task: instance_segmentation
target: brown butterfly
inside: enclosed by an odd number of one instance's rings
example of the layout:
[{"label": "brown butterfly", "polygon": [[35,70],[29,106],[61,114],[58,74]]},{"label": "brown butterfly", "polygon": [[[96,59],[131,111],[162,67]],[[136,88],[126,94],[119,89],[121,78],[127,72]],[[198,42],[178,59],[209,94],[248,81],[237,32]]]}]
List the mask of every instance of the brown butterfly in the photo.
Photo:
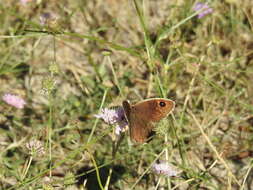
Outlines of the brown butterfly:
[{"label": "brown butterfly", "polygon": [[131,140],[133,140],[139,143],[143,143],[147,140],[151,133],[154,127],[154,123],[159,121],[165,117],[173,110],[175,106],[175,102],[169,99],[159,98],[151,98],[153,99],[148,99],[140,102],[136,104],[132,105],[127,101],[123,101],[123,109],[124,107],[125,116],[128,122],[130,130],[130,134]]}]

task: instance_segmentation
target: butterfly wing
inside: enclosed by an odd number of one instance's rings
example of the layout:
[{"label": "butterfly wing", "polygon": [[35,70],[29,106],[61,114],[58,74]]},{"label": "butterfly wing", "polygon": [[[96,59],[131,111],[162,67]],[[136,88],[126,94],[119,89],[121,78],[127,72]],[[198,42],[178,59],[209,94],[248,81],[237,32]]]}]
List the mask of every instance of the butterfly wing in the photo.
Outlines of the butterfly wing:
[{"label": "butterfly wing", "polygon": [[130,136],[132,140],[142,143],[146,141],[150,135],[154,126],[153,123],[159,121],[167,115],[173,110],[175,104],[173,100],[158,98],[154,98],[156,99],[150,99],[142,101],[132,106],[131,106],[129,102],[125,101],[124,100],[123,105],[126,117],[128,121],[130,130]]},{"label": "butterfly wing", "polygon": [[168,115],[173,110],[175,106],[175,102],[169,99],[159,98],[155,98],[151,99],[148,99],[140,102],[132,106],[134,108],[132,108],[140,117],[145,119],[146,120],[154,122],[158,122],[159,121]]},{"label": "butterfly wing", "polygon": [[151,132],[152,132],[153,127],[153,123],[150,121],[144,119],[138,114],[134,111],[130,114],[129,122],[130,134],[131,139],[135,141],[140,143],[144,143],[148,138],[149,137]]},{"label": "butterfly wing", "polygon": [[133,106],[132,107],[128,101],[123,101],[123,106],[125,114],[125,116],[127,120],[129,125],[130,133],[131,140],[142,143],[146,140],[149,134],[149,133],[152,129],[151,122],[150,124],[146,121],[144,119],[139,111],[141,110],[136,110]]}]

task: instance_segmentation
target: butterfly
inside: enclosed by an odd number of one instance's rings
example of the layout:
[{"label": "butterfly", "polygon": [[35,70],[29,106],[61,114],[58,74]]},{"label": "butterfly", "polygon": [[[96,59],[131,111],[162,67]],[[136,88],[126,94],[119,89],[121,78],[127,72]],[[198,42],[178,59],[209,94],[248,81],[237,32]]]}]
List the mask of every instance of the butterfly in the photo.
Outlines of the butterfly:
[{"label": "butterfly", "polygon": [[133,105],[131,105],[129,101],[123,101],[123,103],[122,103],[126,119],[128,121],[130,132],[130,136],[131,140],[132,140],[139,143],[143,143],[147,141],[154,127],[154,124],[158,122],[172,112],[175,106],[175,102],[169,99],[161,98],[154,98],[150,99],[147,99],[139,102]]}]

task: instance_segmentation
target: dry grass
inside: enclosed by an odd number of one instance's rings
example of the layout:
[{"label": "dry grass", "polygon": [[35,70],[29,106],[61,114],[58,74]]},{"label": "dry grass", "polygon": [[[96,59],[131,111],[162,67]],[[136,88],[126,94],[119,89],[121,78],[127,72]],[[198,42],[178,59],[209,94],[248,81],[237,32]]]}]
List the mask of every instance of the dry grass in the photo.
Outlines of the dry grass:
[{"label": "dry grass", "polygon": [[[103,189],[230,189],[249,190],[253,188],[252,158],[253,112],[252,100],[253,94],[253,4],[251,0],[237,1],[231,0],[221,1],[215,0],[208,3],[215,11],[198,20],[192,8],[196,1],[167,0],[129,1],[117,0],[69,1],[39,1],[21,5],[19,1],[10,0],[5,2],[0,2],[0,75],[1,95],[7,92],[17,94],[25,99],[28,105],[23,109],[17,109],[0,101],[0,189],[86,189],[90,190]],[[116,145],[113,129],[93,116],[103,107],[119,106],[124,99],[129,99],[134,102],[151,97],[166,97],[176,101],[176,110],[161,124],[167,127],[165,135],[157,135],[150,143],[143,145],[133,145],[129,140],[128,133],[124,136],[116,154],[111,153]],[[155,160],[167,160],[181,170],[179,177],[169,179],[155,174],[150,168]],[[45,154],[39,156],[29,154],[25,144],[34,139],[43,143]],[[40,24],[40,15],[49,11],[58,17],[57,21],[51,20],[46,27]]]}]

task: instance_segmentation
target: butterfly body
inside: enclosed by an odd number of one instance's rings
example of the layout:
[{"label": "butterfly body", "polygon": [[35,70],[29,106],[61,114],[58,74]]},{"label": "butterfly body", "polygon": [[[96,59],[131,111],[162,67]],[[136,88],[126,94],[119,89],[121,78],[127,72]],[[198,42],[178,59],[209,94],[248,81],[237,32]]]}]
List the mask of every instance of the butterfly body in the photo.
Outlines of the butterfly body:
[{"label": "butterfly body", "polygon": [[168,99],[160,98],[154,98],[152,99],[148,99],[140,102],[136,104],[132,105],[127,101],[124,101],[123,104],[124,112],[129,124],[130,131],[130,135],[131,139],[135,141],[140,143],[144,143],[148,138],[154,127],[155,123],[160,121],[161,119],[165,117],[174,109],[175,105],[174,101]]}]

